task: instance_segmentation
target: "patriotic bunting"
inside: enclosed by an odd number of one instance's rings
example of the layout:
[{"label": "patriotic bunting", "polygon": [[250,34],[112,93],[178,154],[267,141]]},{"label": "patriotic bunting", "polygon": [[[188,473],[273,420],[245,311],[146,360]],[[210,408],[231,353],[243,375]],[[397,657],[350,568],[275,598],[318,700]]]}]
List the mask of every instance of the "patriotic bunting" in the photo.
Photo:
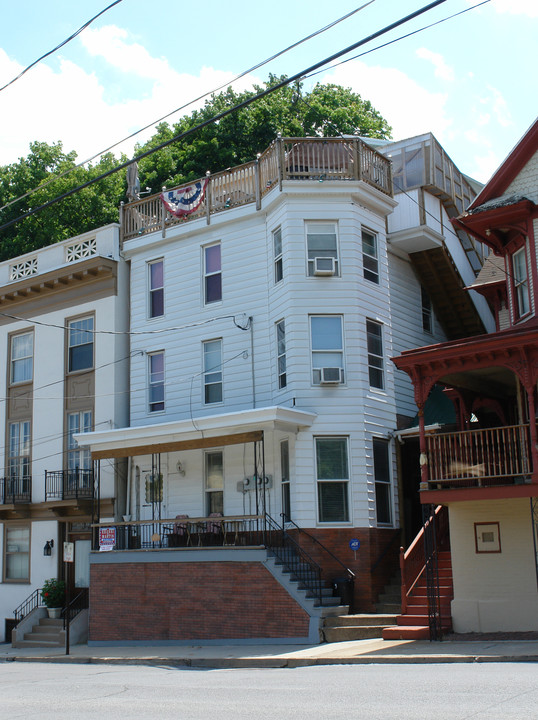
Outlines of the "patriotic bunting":
[{"label": "patriotic bunting", "polygon": [[166,209],[172,214],[177,217],[182,217],[192,213],[198,209],[204,198],[208,182],[208,177],[203,180],[196,182],[189,186],[161,193],[161,199]]}]

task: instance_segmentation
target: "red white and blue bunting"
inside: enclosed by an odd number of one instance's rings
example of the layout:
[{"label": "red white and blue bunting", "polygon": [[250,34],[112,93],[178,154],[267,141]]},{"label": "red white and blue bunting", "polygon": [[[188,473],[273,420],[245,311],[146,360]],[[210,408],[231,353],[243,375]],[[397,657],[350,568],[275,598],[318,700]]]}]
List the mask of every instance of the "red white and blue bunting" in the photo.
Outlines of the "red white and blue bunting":
[{"label": "red white and blue bunting", "polygon": [[161,199],[166,209],[172,214],[177,217],[182,217],[192,213],[198,209],[204,198],[208,182],[208,177],[203,180],[196,182],[186,187],[161,193]]}]

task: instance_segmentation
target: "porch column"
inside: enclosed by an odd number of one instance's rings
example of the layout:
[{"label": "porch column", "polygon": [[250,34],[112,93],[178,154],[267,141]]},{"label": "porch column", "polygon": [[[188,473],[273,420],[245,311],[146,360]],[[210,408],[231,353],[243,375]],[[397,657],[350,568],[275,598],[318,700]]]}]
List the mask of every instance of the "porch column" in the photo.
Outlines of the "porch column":
[{"label": "porch column", "polygon": [[418,406],[419,433],[420,463],[420,471],[421,475],[420,490],[427,490],[429,477],[428,458],[425,436],[424,403]]},{"label": "porch column", "polygon": [[535,386],[533,383],[532,387],[525,387],[528,398],[529,420],[530,438],[532,465],[532,483],[538,483],[538,452],[537,441],[535,397]]}]

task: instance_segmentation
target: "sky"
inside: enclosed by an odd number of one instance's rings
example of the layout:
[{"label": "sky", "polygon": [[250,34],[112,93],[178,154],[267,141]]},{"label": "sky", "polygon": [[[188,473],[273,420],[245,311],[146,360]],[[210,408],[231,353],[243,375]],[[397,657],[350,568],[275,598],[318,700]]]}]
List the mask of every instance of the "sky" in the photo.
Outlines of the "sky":
[{"label": "sky", "polygon": [[[12,163],[28,154],[30,141],[62,142],[65,151],[75,150],[82,162],[150,123],[150,128],[112,151],[132,156],[135,142],[144,142],[153,134],[156,120],[225,83],[280,51],[365,4],[368,0],[342,0],[333,4],[320,0],[272,0],[269,4],[239,0],[153,5],[145,0],[122,0],[57,52],[53,53],[0,93],[0,166]],[[390,123],[394,140],[432,132],[461,171],[485,183],[538,115],[534,99],[538,97],[538,0],[492,0],[452,19],[384,47],[377,46],[469,8],[481,0],[446,0],[443,4],[342,58],[349,58],[366,51],[374,51],[304,79],[307,91],[316,82],[332,82],[349,87],[370,102]],[[3,0],[0,40],[0,87],[7,83],[31,63],[49,51],[110,4],[111,0],[47,0],[27,0],[15,3]],[[268,79],[269,73],[292,76],[426,5],[428,0],[376,0],[315,38],[283,54],[232,85],[239,91]],[[201,105],[200,101],[169,116],[170,123]]]}]

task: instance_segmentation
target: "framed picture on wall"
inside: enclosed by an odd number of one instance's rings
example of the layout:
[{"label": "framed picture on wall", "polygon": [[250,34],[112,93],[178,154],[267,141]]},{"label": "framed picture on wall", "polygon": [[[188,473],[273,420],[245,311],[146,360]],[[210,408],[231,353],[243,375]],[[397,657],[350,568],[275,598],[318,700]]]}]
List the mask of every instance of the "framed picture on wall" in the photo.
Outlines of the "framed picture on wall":
[{"label": "framed picture on wall", "polygon": [[500,533],[499,522],[479,522],[474,524],[475,534],[475,541],[476,553],[501,553]]}]

